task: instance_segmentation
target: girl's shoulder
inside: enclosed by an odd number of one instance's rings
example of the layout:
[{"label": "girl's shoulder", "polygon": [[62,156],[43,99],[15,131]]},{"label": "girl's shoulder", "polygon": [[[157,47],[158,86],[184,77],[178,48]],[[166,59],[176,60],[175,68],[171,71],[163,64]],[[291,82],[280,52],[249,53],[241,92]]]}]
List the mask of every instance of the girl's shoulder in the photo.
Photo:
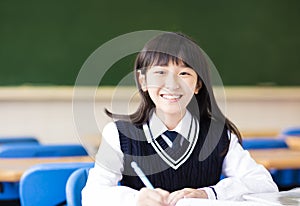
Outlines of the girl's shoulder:
[{"label": "girl's shoulder", "polygon": [[117,130],[117,128],[115,122],[111,121],[113,122],[109,122],[104,126],[103,131],[103,133],[109,132],[107,133],[111,132],[109,131]]},{"label": "girl's shoulder", "polygon": [[120,130],[135,129],[141,129],[142,127],[142,125],[135,124],[129,121],[125,120],[118,120],[114,122],[116,126],[119,130],[122,129]]},{"label": "girl's shoulder", "polygon": [[120,128],[136,127],[138,127],[138,126],[128,121],[122,120],[115,120],[117,121],[113,121],[109,122],[104,126],[103,131],[107,131],[118,130]]},{"label": "girl's shoulder", "polygon": [[144,135],[144,131],[142,126],[134,124],[132,122],[121,120],[119,120],[115,122],[115,124],[119,133],[120,137],[128,137],[136,139],[142,138]]}]

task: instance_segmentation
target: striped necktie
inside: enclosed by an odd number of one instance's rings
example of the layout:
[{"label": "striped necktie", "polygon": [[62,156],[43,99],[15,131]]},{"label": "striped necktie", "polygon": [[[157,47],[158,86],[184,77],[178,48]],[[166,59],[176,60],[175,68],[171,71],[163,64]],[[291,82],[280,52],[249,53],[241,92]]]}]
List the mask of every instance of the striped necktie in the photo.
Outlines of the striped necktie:
[{"label": "striped necktie", "polygon": [[[165,134],[164,135],[168,137],[172,143],[172,147],[166,148],[166,150],[165,150],[172,158],[176,160],[180,158],[183,155],[187,148],[189,144],[188,140],[187,140],[180,134],[174,131],[167,131],[163,133]],[[182,142],[182,146],[181,144]]]},{"label": "striped necktie", "polygon": [[163,133],[169,138],[172,143],[172,150],[177,150],[181,147],[181,143],[182,135],[181,135],[178,133],[174,131],[167,131]]},{"label": "striped necktie", "polygon": [[173,143],[177,136],[179,137],[182,136],[177,133],[178,132],[172,131],[168,131],[168,130],[163,133],[169,138],[172,143]]}]

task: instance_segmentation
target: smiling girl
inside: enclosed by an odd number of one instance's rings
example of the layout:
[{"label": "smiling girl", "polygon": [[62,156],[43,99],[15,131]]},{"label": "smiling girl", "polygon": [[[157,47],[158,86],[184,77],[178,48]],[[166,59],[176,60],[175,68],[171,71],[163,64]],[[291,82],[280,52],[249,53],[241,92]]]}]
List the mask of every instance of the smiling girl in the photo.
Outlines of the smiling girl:
[{"label": "smiling girl", "polygon": [[155,111],[156,115],[160,118],[167,127],[170,130],[174,129],[178,124],[185,114],[187,106],[191,100],[194,94],[197,94],[202,84],[198,80],[197,73],[192,69],[184,65],[183,62],[177,64],[170,61],[167,66],[154,66],[149,69],[146,75],[139,74],[139,80],[143,91],[148,93],[155,106]]},{"label": "smiling girl", "polygon": [[[166,32],[150,40],[138,55],[135,64],[135,74],[137,86],[141,97],[141,102],[136,112],[130,115],[117,115],[106,110],[107,114],[117,120],[106,125],[103,131],[103,138],[96,157],[96,165],[90,170],[87,183],[82,192],[82,203],[87,206],[105,203],[111,205],[134,206],[132,205],[142,206],[146,205],[153,206],[175,205],[181,198],[203,198],[229,200],[241,200],[243,194],[278,191],[277,187],[266,169],[256,163],[240,145],[241,139],[240,133],[233,123],[226,118],[219,108],[214,97],[209,72],[209,62],[203,51],[192,41],[182,34]],[[146,188],[130,166],[132,161],[136,162],[156,189]],[[227,178],[221,178],[222,174]]]}]

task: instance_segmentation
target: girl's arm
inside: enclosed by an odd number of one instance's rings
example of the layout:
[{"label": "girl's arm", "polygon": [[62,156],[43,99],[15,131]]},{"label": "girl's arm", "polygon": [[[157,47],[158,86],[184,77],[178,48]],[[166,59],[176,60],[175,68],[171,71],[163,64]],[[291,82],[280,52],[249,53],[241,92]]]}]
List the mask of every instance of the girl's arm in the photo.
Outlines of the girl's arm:
[{"label": "girl's arm", "polygon": [[110,123],[104,127],[101,144],[97,154],[94,168],[90,168],[88,179],[86,185],[82,191],[82,206],[98,206],[103,204],[113,206],[141,206],[145,205],[158,206],[163,206],[167,205],[168,192],[158,188],[154,190],[143,188],[139,191],[133,189],[125,186],[117,186],[122,177],[123,163],[123,154],[120,148],[119,135],[115,123]]},{"label": "girl's arm", "polygon": [[210,188],[205,188],[209,198],[214,199],[216,198],[222,200],[243,200],[242,195],[252,193],[275,192],[279,191],[278,190],[277,185],[274,183],[270,174],[262,165],[256,163],[252,158],[247,150],[244,150],[238,142],[236,135],[231,135],[231,138],[229,150],[224,160],[222,169],[224,174],[227,178],[220,180],[220,182]]},{"label": "girl's arm", "polygon": [[216,199],[225,200],[243,200],[242,195],[252,193],[273,192],[277,192],[278,190],[277,186],[273,181],[271,176],[267,170],[263,166],[256,163],[250,156],[249,152],[243,149],[239,143],[237,137],[234,135],[232,135],[229,150],[224,160],[222,169],[224,174],[227,178],[221,180],[214,186],[196,189],[189,188],[185,188],[181,190],[171,193],[169,197],[169,202],[171,206],[175,205],[177,201],[185,197],[200,198]]},{"label": "girl's arm", "polygon": [[113,205],[119,205],[130,206],[135,205],[135,196],[137,191],[131,188],[122,186],[118,186],[118,181],[122,178],[123,162],[123,154],[120,148],[119,138],[117,129],[115,123],[112,122],[106,125],[103,131],[102,136],[101,144],[97,154],[94,168],[90,168],[88,179],[86,185],[82,191],[82,202],[83,206],[104,205],[102,204]]}]

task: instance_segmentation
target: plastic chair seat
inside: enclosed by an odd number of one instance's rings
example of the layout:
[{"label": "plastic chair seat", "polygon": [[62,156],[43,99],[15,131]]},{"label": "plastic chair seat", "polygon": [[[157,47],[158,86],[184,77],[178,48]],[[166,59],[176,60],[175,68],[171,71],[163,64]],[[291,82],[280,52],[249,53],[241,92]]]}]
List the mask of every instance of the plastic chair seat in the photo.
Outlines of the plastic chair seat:
[{"label": "plastic chair seat", "polygon": [[52,163],[48,164],[42,164],[36,165],[31,168],[25,172],[21,178],[20,183],[20,201],[22,206],[43,205],[41,206],[65,205],[66,201],[66,194],[65,190],[67,181],[70,175],[76,170],[80,168],[88,167],[92,167],[94,163]]},{"label": "plastic chair seat", "polygon": [[[83,146],[78,144],[51,145],[32,144],[6,144],[0,145],[0,158],[15,158],[38,157],[50,157],[71,156],[82,156],[87,155],[87,153]],[[0,182],[0,200],[12,200],[19,199],[19,182]]]}]

